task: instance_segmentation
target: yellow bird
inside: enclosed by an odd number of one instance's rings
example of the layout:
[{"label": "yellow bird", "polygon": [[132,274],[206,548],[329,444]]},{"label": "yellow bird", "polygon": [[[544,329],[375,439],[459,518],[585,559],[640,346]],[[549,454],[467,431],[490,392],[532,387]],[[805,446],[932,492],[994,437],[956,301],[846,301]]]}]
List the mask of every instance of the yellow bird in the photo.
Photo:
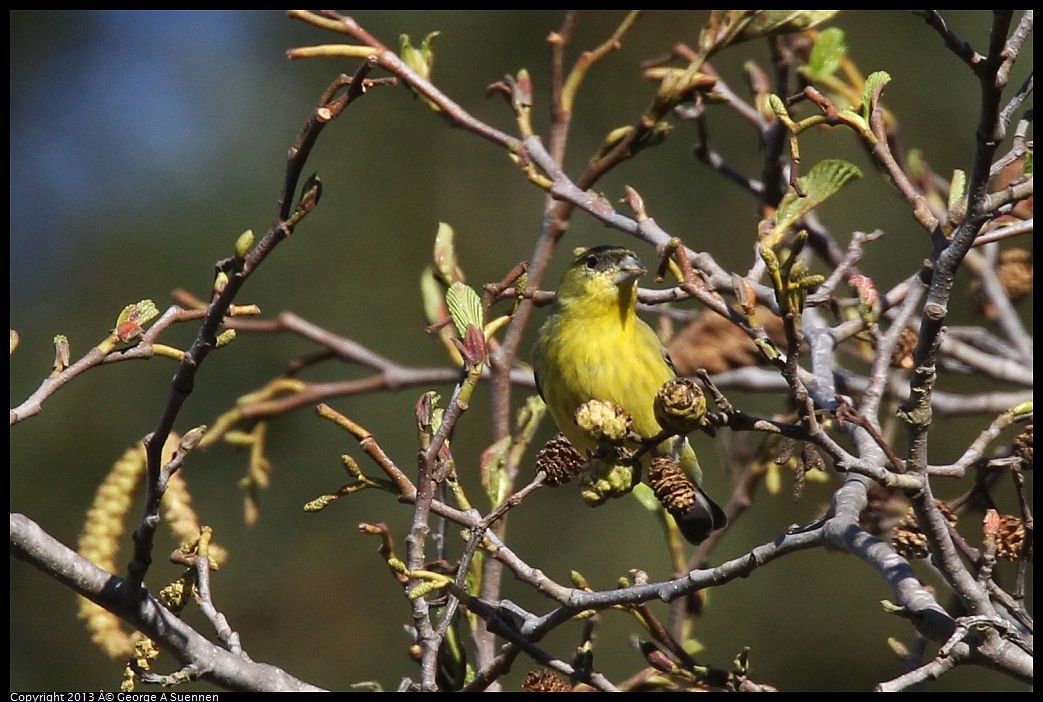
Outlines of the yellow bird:
[{"label": "yellow bird", "polygon": [[[634,432],[645,438],[656,437],[662,430],[655,416],[654,399],[662,385],[677,375],[662,343],[652,328],[636,315],[636,282],[646,271],[634,252],[621,247],[599,246],[580,251],[562,276],[553,310],[539,331],[531,356],[538,389],[560,430],[579,451],[596,449],[597,443],[577,426],[574,416],[578,407],[593,399],[618,405],[630,415]],[[680,464],[695,487],[695,499],[686,514],[674,514],[682,535],[695,545],[728,523],[723,511],[701,490],[701,471],[694,451],[682,436],[662,442],[653,453],[669,455]],[[653,451],[641,458],[646,475]]]}]

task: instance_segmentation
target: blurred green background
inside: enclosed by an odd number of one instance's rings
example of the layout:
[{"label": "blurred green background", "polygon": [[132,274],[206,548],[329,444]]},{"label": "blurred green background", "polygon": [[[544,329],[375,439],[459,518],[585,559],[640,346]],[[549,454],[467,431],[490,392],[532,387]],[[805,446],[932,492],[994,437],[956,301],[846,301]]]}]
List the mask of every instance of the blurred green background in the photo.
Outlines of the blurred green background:
[{"label": "blurred green background", "polygon": [[[122,306],[149,297],[163,310],[179,286],[206,298],[215,261],[228,255],[242,230],[265,231],[274,216],[287,151],[327,83],[356,64],[335,60],[287,61],[285,49],[337,39],[276,12],[18,12],[11,12],[10,325],[22,338],[11,364],[11,406],[29,396],[51,369],[53,335],[68,335],[75,359],[106,336]],[[417,284],[440,220],[454,226],[462,264],[472,285],[497,280],[532,251],[544,200],[499,149],[443,123],[402,88],[382,88],[357,103],[324,132],[306,172],[317,172],[325,185],[322,204],[248,283],[238,302],[258,304],[269,316],[288,309],[405,364],[444,366],[446,356],[425,329]],[[338,456],[350,452],[372,474],[354,440],[305,410],[272,422],[269,441],[273,487],[262,496],[262,519],[255,528],[244,527],[239,480],[247,455],[224,444],[192,455],[184,471],[198,512],[232,556],[214,582],[214,597],[251,656],[331,689],[370,679],[392,689],[417,670],[407,657],[409,606],[376,553],[377,541],[356,532],[358,522],[388,522],[401,550],[410,511],[382,493],[346,498],[320,514],[304,514],[302,504],[345,483]],[[705,662],[726,668],[743,646],[752,646],[751,678],[790,690],[865,690],[902,671],[885,637],[910,641],[910,628],[880,611],[878,601],[891,595],[873,572],[852,557],[818,552],[786,558],[712,593],[698,632]],[[154,428],[175,364],[155,360],[101,367],[76,379],[47,402],[42,413],[11,431],[11,510],[25,513],[63,542],[73,546],[94,490],[116,457]],[[978,102],[976,81],[917,17],[896,11],[844,13],[837,19],[862,70],[892,73],[884,98],[902,121],[904,142],[919,147],[940,175],[969,165]],[[561,24],[561,12],[361,11],[352,15],[388,46],[438,30],[434,79],[458,103],[502,130],[514,131],[513,119],[500,98],[486,99],[486,86],[525,66],[535,79],[537,129],[546,127],[548,33]],[[669,567],[655,520],[628,499],[591,512],[568,490],[542,490],[512,514],[509,544],[560,583],[576,568],[602,589],[636,566],[664,579]],[[693,158],[693,128],[682,124],[666,140],[598,185],[612,199],[632,184],[661,226],[740,272],[750,267],[757,214],[753,201]],[[25,564],[11,561],[10,689],[77,690],[117,688],[121,670],[92,646],[76,618],[74,596]],[[593,69],[580,94],[567,166],[575,174],[610,129],[632,122],[655,93],[639,76],[638,62],[665,54],[676,41],[694,42],[704,13],[652,12],[642,19],[621,50]],[[905,205],[872,170],[848,133],[836,129],[801,138],[805,165],[836,156],[859,162],[868,175],[822,211],[835,232],[881,228],[888,239],[869,250],[864,267],[884,290],[910,273],[930,249]],[[207,359],[177,429],[207,423],[312,347],[288,335],[246,336]],[[339,399],[330,403],[370,429],[400,466],[412,468],[417,447],[412,408],[425,387]],[[727,535],[714,558],[730,558],[815,515],[830,495],[819,485],[794,506],[786,495],[763,498]],[[629,638],[642,632],[618,612],[602,615],[595,665],[619,679],[643,666]],[[710,115],[712,145],[736,165],[756,170],[760,156],[755,132],[721,107]],[[490,441],[487,395],[482,392],[457,430],[456,457],[475,500],[474,460]],[[768,68],[766,47],[759,42],[722,55],[713,65],[743,95],[742,62],[752,57]],[[997,674],[971,668],[945,677],[938,689],[1018,689]],[[574,46],[589,49],[608,36],[622,12],[585,14]],[[946,14],[956,31],[980,48],[986,41],[990,16],[981,10]],[[627,240],[578,215],[562,248]],[[728,484],[713,443],[704,440],[700,449],[711,492],[725,496]],[[544,643],[565,659],[580,640],[576,626],[564,628]],[[362,377],[361,369],[331,364],[308,371],[307,379]],[[508,580],[505,595],[543,612],[551,605]],[[154,591],[179,572],[159,556],[149,581]],[[187,325],[169,331],[165,343],[188,347],[196,330]],[[780,407],[774,398],[757,398],[752,406],[767,412]],[[954,423],[975,434],[988,420],[979,418]],[[515,684],[530,666],[519,659],[507,683]],[[937,441],[939,463],[958,449]],[[188,618],[205,634],[209,626],[192,613]],[[1019,70],[1033,64],[1029,48]]]}]

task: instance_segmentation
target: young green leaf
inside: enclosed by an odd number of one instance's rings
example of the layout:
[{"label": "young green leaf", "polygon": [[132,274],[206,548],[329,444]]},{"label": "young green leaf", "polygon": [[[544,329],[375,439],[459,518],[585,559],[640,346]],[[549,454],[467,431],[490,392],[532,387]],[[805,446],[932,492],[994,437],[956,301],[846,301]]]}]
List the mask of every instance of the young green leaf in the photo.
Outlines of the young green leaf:
[{"label": "young green leaf", "polygon": [[464,280],[464,275],[458,263],[458,259],[455,250],[454,238],[455,234],[453,228],[445,222],[440,222],[436,235],[434,249],[434,263],[444,283],[450,285],[455,282]]},{"label": "young green leaf", "polygon": [[809,173],[800,179],[800,185],[804,192],[803,198],[792,188],[787,192],[779,206],[776,216],[776,232],[790,226],[801,217],[817,207],[834,194],[849,181],[861,177],[862,173],[856,166],[843,160],[834,159],[820,162],[813,167]]},{"label": "young green leaf", "polygon": [[460,338],[464,338],[468,326],[473,325],[479,329],[484,327],[484,314],[480,297],[472,288],[460,282],[454,282],[446,292],[446,303],[450,311],[450,315],[459,334]]},{"label": "young green leaf", "polygon": [[809,78],[816,81],[835,73],[840,66],[847,53],[845,33],[840,28],[832,27],[822,31],[817,38],[813,47],[805,70]]},{"label": "young green leaf", "polygon": [[891,81],[891,76],[886,72],[880,70],[869,75],[866,79],[863,91],[863,95],[862,116],[867,123],[869,122],[872,110],[873,96],[877,94],[878,88],[881,88]]}]

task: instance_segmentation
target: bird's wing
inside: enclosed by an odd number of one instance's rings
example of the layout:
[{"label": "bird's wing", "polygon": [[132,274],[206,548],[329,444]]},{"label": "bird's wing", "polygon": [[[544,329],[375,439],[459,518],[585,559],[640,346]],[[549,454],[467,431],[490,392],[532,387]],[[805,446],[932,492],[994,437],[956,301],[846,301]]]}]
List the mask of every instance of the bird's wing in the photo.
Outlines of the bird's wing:
[{"label": "bird's wing", "polygon": [[676,367],[666,347],[664,345],[662,348],[662,355],[664,360],[670,369],[673,373],[675,377],[679,375],[677,371]]}]

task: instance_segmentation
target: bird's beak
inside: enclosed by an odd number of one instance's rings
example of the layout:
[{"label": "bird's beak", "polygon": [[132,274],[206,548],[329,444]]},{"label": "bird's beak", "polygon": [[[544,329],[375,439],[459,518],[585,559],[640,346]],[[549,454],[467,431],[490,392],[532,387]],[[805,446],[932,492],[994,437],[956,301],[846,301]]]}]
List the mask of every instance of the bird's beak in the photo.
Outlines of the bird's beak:
[{"label": "bird's beak", "polygon": [[633,254],[628,254],[620,260],[617,273],[613,281],[617,285],[636,280],[647,272],[646,268],[640,262]]}]

